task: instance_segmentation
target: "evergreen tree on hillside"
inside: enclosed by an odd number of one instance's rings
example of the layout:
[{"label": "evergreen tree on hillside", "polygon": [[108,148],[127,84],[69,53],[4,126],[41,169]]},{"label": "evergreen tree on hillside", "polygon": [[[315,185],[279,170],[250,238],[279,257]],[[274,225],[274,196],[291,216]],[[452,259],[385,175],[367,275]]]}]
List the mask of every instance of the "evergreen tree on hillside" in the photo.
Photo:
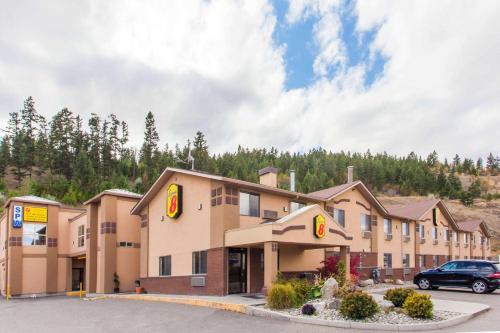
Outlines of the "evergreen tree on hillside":
[{"label": "evergreen tree on hillside", "polygon": [[68,108],[64,108],[54,116],[50,124],[49,140],[50,152],[50,168],[53,174],[63,174],[67,179],[71,179],[73,172],[71,161],[73,160],[72,137],[74,126],[74,121],[72,112]]},{"label": "evergreen tree on hillside", "polygon": [[462,185],[459,178],[456,176],[454,172],[453,172],[448,175],[448,182],[450,186],[449,197],[452,199],[460,198],[459,197],[462,191]]},{"label": "evergreen tree on hillside", "polygon": [[10,143],[11,153],[10,160],[12,168],[11,170],[19,186],[27,173],[26,170],[26,148],[23,135],[21,129],[21,120],[18,112],[12,112],[9,119],[7,129],[6,131],[11,141]]},{"label": "evergreen tree on hillside", "polygon": [[208,145],[204,135],[201,131],[198,131],[194,140],[193,143],[192,157],[194,158],[194,166],[196,170],[206,171],[208,172],[212,171],[210,157],[208,149]]},{"label": "evergreen tree on hillside", "polygon": [[480,157],[479,157],[476,163],[476,169],[477,169],[479,173],[483,171],[483,159]]},{"label": "evergreen tree on hillside", "polygon": [[1,139],[0,144],[0,177],[4,177],[5,175],[6,169],[9,165],[10,161],[10,149],[9,140],[8,136],[5,136]]},{"label": "evergreen tree on hillside", "polygon": [[479,179],[476,179],[470,186],[468,190],[469,193],[472,198],[479,198],[481,195],[481,184]]},{"label": "evergreen tree on hillside", "polygon": [[24,105],[20,115],[21,119],[21,127],[22,137],[24,148],[24,157],[27,173],[31,178],[33,166],[35,165],[35,153],[36,149],[37,129],[37,125],[39,120],[39,116],[35,108],[35,102],[31,96],[24,101]]},{"label": "evergreen tree on hillside", "polygon": [[152,112],[148,112],[146,116],[145,123],[144,139],[142,147],[140,153],[140,158],[139,162],[143,170],[142,177],[143,190],[147,190],[154,181],[158,173],[155,163],[155,157],[159,154],[158,149],[159,136],[155,124],[155,120]]},{"label": "evergreen tree on hillside", "polygon": [[461,173],[462,173],[462,167],[461,160],[458,154],[457,153],[453,159],[453,168],[456,172]]},{"label": "evergreen tree on hillside", "polygon": [[499,162],[498,158],[495,158],[491,151],[487,158],[486,165],[487,170],[492,174],[495,175],[499,169]]}]

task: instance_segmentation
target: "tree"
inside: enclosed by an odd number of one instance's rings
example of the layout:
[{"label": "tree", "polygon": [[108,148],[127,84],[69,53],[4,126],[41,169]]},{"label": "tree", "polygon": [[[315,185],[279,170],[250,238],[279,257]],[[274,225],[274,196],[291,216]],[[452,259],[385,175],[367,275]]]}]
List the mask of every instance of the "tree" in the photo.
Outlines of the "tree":
[{"label": "tree", "polygon": [[49,140],[50,152],[50,166],[52,173],[65,175],[66,179],[71,179],[73,172],[71,161],[73,160],[72,140],[72,136],[74,128],[74,121],[72,112],[68,108],[64,108],[54,116],[50,124]]},{"label": "tree", "polygon": [[460,158],[458,154],[457,153],[453,159],[453,168],[459,173],[463,172],[462,171],[461,159]]},{"label": "tree", "polygon": [[201,131],[198,131],[194,140],[193,143],[192,157],[194,158],[194,166],[196,170],[207,171],[211,171],[210,156],[208,150],[208,145],[204,135]]},{"label": "tree", "polygon": [[156,129],[154,116],[152,112],[148,112],[146,116],[145,123],[144,141],[140,153],[140,159],[139,163],[142,164],[143,171],[143,185],[145,190],[148,189],[153,182],[156,175],[158,173],[154,162],[154,158],[158,153],[158,144],[159,138],[158,133]]},{"label": "tree", "polygon": [[480,157],[479,157],[476,163],[476,169],[477,169],[479,173],[483,170],[483,159]]},{"label": "tree", "polygon": [[481,196],[481,184],[479,179],[476,179],[470,186],[468,190],[469,193],[472,198],[477,198]]},{"label": "tree", "polygon": [[454,172],[451,172],[448,177],[448,181],[450,185],[450,189],[449,196],[451,199],[455,199],[459,197],[462,191],[462,185],[459,178],[456,176]]},{"label": "tree", "polygon": [[10,161],[12,166],[12,170],[19,187],[22,181],[26,174],[26,147],[24,143],[23,135],[21,129],[21,121],[18,112],[12,112],[9,119],[7,128],[7,132],[11,140],[10,144],[11,152]]},{"label": "tree", "polygon": [[32,173],[32,169],[35,164],[35,155],[37,131],[37,124],[39,120],[39,117],[35,108],[35,103],[32,97],[30,96],[24,101],[24,105],[20,115],[21,119],[21,124],[22,138],[24,146],[25,154],[25,166],[27,170],[27,174],[31,177]]},{"label": "tree", "polygon": [[495,175],[499,168],[499,163],[498,159],[494,157],[491,151],[487,158],[486,165],[486,169],[491,173],[489,174]]},{"label": "tree", "polygon": [[439,161],[437,152],[435,150],[430,154],[428,155],[427,160],[427,165],[430,167],[436,167]]},{"label": "tree", "polygon": [[0,177],[4,177],[5,175],[6,168],[7,168],[10,162],[10,149],[9,140],[8,136],[5,136],[1,139],[0,144]]}]

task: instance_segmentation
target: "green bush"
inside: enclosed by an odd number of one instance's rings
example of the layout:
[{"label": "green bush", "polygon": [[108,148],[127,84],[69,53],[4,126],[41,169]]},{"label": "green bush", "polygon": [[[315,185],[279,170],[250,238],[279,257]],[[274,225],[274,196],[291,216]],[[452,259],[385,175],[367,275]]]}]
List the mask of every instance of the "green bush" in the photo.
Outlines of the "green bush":
[{"label": "green bush", "polygon": [[356,288],[355,284],[351,281],[346,281],[343,286],[339,287],[339,288],[335,296],[337,298],[342,299],[346,296],[352,293],[356,290]]},{"label": "green bush", "polygon": [[289,308],[296,307],[298,303],[298,299],[297,295],[295,291],[290,283],[283,284],[273,284],[268,291],[267,300],[269,308],[274,309],[285,309]]},{"label": "green bush", "polygon": [[297,297],[296,304],[301,305],[307,301],[311,296],[311,291],[313,287],[312,283],[311,283],[306,279],[293,279],[288,282],[292,287],[294,291],[296,294],[296,299]]},{"label": "green bush", "polygon": [[346,281],[346,266],[345,262],[341,261],[339,261],[337,265],[337,272],[334,276],[337,282],[339,287],[343,287],[345,285]]},{"label": "green bush", "polygon": [[348,294],[343,298],[340,306],[339,311],[344,317],[351,319],[362,319],[373,316],[375,314],[379,311],[379,306],[375,301],[372,296],[366,293],[357,291]]},{"label": "green bush", "polygon": [[393,289],[389,289],[384,296],[384,299],[390,301],[394,304],[395,307],[402,307],[404,303],[408,297],[416,292],[413,289],[409,288],[395,288]]},{"label": "green bush", "polygon": [[431,296],[424,294],[412,293],[406,300],[403,305],[403,308],[408,315],[414,318],[432,318],[433,314],[433,304],[431,300],[430,301]]}]

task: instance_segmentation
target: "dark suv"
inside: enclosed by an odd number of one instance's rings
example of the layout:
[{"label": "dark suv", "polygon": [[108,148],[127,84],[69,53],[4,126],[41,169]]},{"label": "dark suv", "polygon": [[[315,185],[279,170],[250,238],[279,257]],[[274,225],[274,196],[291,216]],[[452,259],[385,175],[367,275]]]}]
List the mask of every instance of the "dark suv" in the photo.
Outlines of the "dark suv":
[{"label": "dark suv", "polygon": [[500,285],[500,263],[484,260],[455,260],[446,263],[439,267],[423,271],[417,274],[414,278],[414,282],[419,288],[424,290],[431,289],[436,289],[441,286],[444,287],[463,287],[472,288],[473,292],[478,294],[494,292]]}]

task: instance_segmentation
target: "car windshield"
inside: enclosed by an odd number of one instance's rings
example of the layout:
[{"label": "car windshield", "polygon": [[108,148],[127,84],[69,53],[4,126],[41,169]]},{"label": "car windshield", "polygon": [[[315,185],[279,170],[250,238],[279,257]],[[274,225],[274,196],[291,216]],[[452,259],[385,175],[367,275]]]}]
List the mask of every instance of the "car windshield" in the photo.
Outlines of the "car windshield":
[{"label": "car windshield", "polygon": [[497,271],[500,272],[500,263],[494,263],[493,265],[495,266]]}]

